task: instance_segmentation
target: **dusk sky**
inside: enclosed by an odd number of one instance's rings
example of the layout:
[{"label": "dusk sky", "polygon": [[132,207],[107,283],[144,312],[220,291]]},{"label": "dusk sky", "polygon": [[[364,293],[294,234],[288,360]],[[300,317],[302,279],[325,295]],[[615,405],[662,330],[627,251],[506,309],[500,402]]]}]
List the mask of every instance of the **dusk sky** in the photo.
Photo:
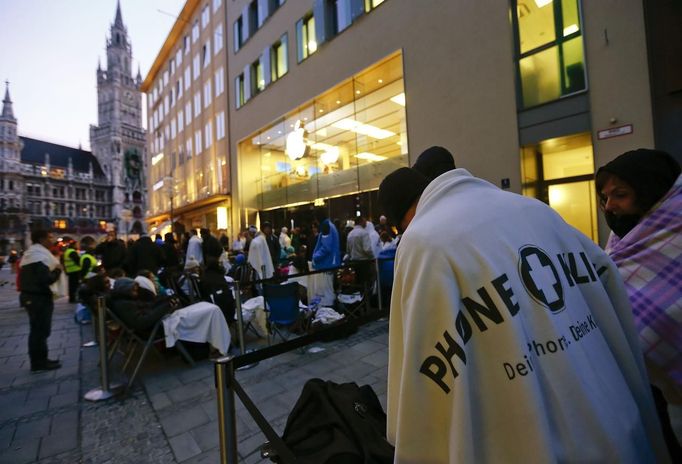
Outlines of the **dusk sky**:
[{"label": "dusk sky", "polygon": [[[5,80],[9,80],[11,97],[20,135],[36,138],[75,147],[81,144],[84,149],[89,149],[89,125],[97,123],[96,68],[100,57],[103,69],[106,65],[105,38],[115,17],[116,0],[0,0],[0,78],[2,82],[2,98],[5,91]],[[121,0],[122,15],[132,45],[135,75],[139,64],[144,79],[184,3],[184,0]]]}]

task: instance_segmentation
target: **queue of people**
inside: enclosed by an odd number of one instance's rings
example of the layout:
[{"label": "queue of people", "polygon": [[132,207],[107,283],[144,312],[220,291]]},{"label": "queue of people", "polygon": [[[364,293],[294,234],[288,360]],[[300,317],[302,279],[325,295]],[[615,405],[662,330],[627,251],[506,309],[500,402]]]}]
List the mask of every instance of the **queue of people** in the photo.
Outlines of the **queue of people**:
[{"label": "queue of people", "polygon": [[[38,231],[21,263],[22,303],[28,310],[31,327],[29,346],[32,370],[58,369],[59,361],[47,357],[52,301],[49,287],[65,272],[69,279],[69,299],[73,282],[84,281],[83,299],[109,290],[113,308],[150,318],[129,323],[146,325],[168,309],[158,309],[159,282],[155,277],[162,268],[174,273],[191,270],[204,273],[201,292],[208,294],[222,288],[225,275],[244,282],[313,270],[333,269],[346,260],[354,261],[359,282],[371,281],[374,258],[395,258],[395,264],[379,269],[394,285],[381,291],[390,301],[387,436],[396,449],[395,462],[657,462],[682,461],[682,452],[669,420],[668,407],[682,403],[682,182],[679,162],[665,152],[641,149],[624,153],[596,171],[596,189],[604,217],[612,232],[605,250],[565,222],[554,210],[540,201],[505,191],[456,166],[452,155],[444,147],[431,147],[422,153],[413,167],[399,168],[381,182],[378,199],[383,213],[376,227],[364,216],[346,224],[327,218],[306,227],[276,228],[269,222],[243,229],[233,241],[212,236],[208,230],[192,231],[179,242],[170,233],[156,243],[144,236],[129,247],[112,232],[102,244],[80,243],[67,250],[62,263],[49,253],[51,236]],[[94,258],[83,261],[83,256],[100,256],[103,273],[92,273]],[[119,274],[113,285],[105,282],[105,271],[109,277]]]}]

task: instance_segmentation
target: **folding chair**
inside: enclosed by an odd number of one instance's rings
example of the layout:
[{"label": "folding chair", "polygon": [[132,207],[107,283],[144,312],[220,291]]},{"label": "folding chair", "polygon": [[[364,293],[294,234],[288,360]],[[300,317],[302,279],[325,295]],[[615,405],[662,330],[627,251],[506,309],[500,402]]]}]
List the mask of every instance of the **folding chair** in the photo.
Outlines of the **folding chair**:
[{"label": "folding chair", "polygon": [[295,322],[299,316],[299,294],[297,281],[280,285],[263,283],[263,288],[265,307],[268,314],[268,344],[271,344],[271,339],[274,339],[275,335],[279,335],[285,342],[287,339],[277,326],[284,325],[289,326]]},{"label": "folding chair", "polygon": [[[126,338],[128,342],[128,348],[123,350],[126,357],[122,370],[123,374],[133,359],[139,345],[142,349],[134,369],[128,381],[126,388],[130,389],[134,382],[138,373],[148,354],[151,348],[162,359],[161,353],[153,346],[158,342],[165,342],[165,337],[163,333],[160,329],[164,319],[161,319],[155,323],[151,330],[147,331],[136,331],[127,326],[108,306],[107,313],[109,317],[121,327],[121,334],[110,350],[109,354],[110,360],[115,353],[119,344],[123,343]],[[182,356],[192,367],[196,364],[179,339],[175,345]]]}]

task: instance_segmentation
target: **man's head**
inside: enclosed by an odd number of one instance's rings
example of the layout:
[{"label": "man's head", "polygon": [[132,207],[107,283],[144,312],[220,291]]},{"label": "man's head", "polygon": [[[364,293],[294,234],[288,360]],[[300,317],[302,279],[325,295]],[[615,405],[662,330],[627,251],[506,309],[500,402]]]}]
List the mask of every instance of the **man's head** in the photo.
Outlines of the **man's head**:
[{"label": "man's head", "polygon": [[80,245],[83,250],[88,251],[92,251],[94,248],[96,244],[95,240],[91,237],[87,237],[83,238]]},{"label": "man's head", "polygon": [[622,238],[639,223],[641,219],[671,188],[680,173],[680,164],[671,156],[663,151],[644,149],[639,149],[624,153],[598,170],[596,176],[596,188],[607,223],[614,233]]},{"label": "man's head", "polygon": [[268,221],[264,221],[261,226],[261,230],[264,234],[269,236],[270,235],[272,234],[272,224]]},{"label": "man's head", "polygon": [[367,219],[363,216],[358,216],[355,222],[356,227],[357,226],[359,226],[363,228],[366,227],[367,221]]},{"label": "man's head", "polygon": [[191,228],[193,229],[190,229],[190,233],[192,236],[196,236],[197,234],[197,230],[195,228]]},{"label": "man's head", "polygon": [[438,146],[432,146],[421,153],[416,162],[413,168],[430,180],[432,180],[444,173],[448,171],[456,168],[452,154],[445,148]]},{"label": "man's head", "polygon": [[77,241],[73,240],[69,243],[68,247],[73,249],[77,250],[79,249],[79,245]]},{"label": "man's head", "polygon": [[164,235],[165,242],[168,243],[172,244],[176,242],[175,241],[174,236],[172,232],[169,232]]},{"label": "man's head", "polygon": [[116,235],[116,231],[114,230],[109,230],[107,233],[107,238],[106,236],[107,241],[111,241],[116,240],[117,236]]},{"label": "man's head", "polygon": [[416,212],[417,203],[422,193],[429,184],[429,179],[415,169],[404,167],[390,173],[381,183],[379,190],[378,199],[380,206],[387,216],[390,222],[397,225],[403,232],[412,220]]},{"label": "man's head", "polygon": [[255,236],[257,232],[257,228],[255,226],[251,225],[252,226],[249,226],[247,230],[248,236],[252,237],[251,238],[255,237]]},{"label": "man's head", "polygon": [[286,227],[282,227],[281,230],[281,234],[285,234],[285,236],[288,232],[288,228]]},{"label": "man's head", "polygon": [[50,248],[54,242],[53,235],[49,231],[42,229],[38,229],[31,232],[31,239],[32,243],[36,244],[40,244],[47,248]]},{"label": "man's head", "polygon": [[200,230],[200,234],[202,238],[206,238],[210,236],[210,232],[209,229],[205,228],[201,228]]}]

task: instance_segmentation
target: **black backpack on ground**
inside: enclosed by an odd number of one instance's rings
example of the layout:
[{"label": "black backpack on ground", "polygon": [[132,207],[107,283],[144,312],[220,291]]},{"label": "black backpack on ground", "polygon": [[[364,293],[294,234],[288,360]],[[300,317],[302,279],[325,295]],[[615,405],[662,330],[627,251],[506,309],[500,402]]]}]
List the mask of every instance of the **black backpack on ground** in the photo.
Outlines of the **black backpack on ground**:
[{"label": "black backpack on ground", "polygon": [[293,452],[299,464],[393,464],[394,449],[386,439],[386,416],[376,394],[369,385],[359,386],[355,383],[339,384],[319,379],[311,379],[304,386],[301,394],[288,418],[282,438],[286,445]]}]

